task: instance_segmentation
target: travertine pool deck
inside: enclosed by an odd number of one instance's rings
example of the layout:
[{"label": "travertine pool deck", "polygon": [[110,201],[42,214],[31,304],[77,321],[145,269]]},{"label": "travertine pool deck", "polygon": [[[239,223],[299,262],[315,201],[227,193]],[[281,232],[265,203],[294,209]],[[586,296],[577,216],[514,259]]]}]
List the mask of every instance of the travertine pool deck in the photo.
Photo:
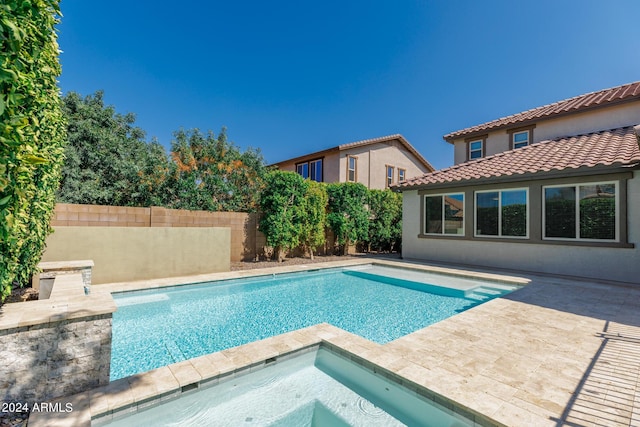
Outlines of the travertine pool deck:
[{"label": "travertine pool deck", "polygon": [[[74,412],[67,414],[33,413],[29,422],[30,427],[41,425],[89,425],[92,418],[109,419],[113,413],[132,412],[158,403],[158,399],[169,399],[244,371],[263,367],[266,360],[287,356],[324,343],[343,349],[407,380],[408,386],[419,385],[431,391],[429,397],[444,405],[472,417],[480,425],[533,426],[640,426],[640,284],[602,283],[513,272],[501,279],[526,284],[523,288],[384,345],[376,344],[327,324],[318,325],[172,365],[112,382],[108,386],[68,398],[61,398],[59,402],[73,402]],[[351,260],[320,265],[284,267],[183,278],[94,286],[91,292],[112,292],[222,279],[369,263],[373,260]],[[448,268],[413,264],[409,267],[452,274],[460,271]],[[377,265],[408,265],[402,262],[374,260]],[[471,273],[475,277],[498,278],[492,273]]]}]

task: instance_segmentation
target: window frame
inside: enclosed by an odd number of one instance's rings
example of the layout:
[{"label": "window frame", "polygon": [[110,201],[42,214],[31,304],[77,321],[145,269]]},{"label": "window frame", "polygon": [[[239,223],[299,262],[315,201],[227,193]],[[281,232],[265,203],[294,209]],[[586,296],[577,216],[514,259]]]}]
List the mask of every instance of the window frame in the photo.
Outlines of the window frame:
[{"label": "window frame", "polygon": [[401,182],[406,180],[406,169],[402,168],[398,168],[398,182]]},{"label": "window frame", "polygon": [[[528,187],[516,187],[512,188],[501,188],[485,190],[476,190],[473,194],[473,211],[474,223],[473,236],[474,238],[505,239],[526,240],[530,240],[530,223],[531,219],[530,188]],[[525,191],[526,197],[526,232],[524,236],[514,236],[502,235],[502,192],[517,191],[518,190]],[[484,193],[492,193],[497,191],[498,195],[498,234],[496,235],[478,234],[478,216],[477,211],[478,207],[477,202],[477,195]]]},{"label": "window frame", "polygon": [[[346,181],[349,182],[357,182],[357,163],[358,157],[356,156],[348,155],[347,158],[347,172]],[[354,165],[353,172],[354,179],[352,181],[350,178],[350,173],[352,170],[350,166],[351,166],[351,159],[355,160],[354,161]]]},{"label": "window frame", "polygon": [[[543,241],[583,242],[621,243],[621,229],[620,222],[621,218],[620,205],[621,201],[620,186],[620,180],[613,180],[611,181],[595,181],[563,184],[543,185],[541,193],[542,201],[542,227],[541,229]],[[613,184],[615,189],[615,239],[602,239],[580,238],[580,199],[579,195],[581,186],[598,185]],[[575,218],[576,223],[575,226],[576,237],[546,237],[546,203],[545,190],[548,188],[560,188],[562,187],[573,187],[576,192],[575,209],[576,207]]]},{"label": "window frame", "polygon": [[393,181],[395,173],[395,166],[389,165],[385,165],[386,176],[385,177],[385,187],[388,188],[393,185]]},{"label": "window frame", "polygon": [[[464,238],[466,234],[466,215],[465,211],[466,206],[465,204],[466,192],[451,192],[449,193],[426,194],[422,196],[423,200],[422,230],[422,234],[426,236],[436,236],[457,237]],[[453,234],[445,233],[445,229],[444,222],[446,217],[445,212],[445,202],[444,204],[445,197],[453,195],[462,195],[463,216],[462,221],[462,234]],[[443,224],[441,233],[431,233],[427,232],[427,197],[442,197],[442,218]]]},{"label": "window frame", "polygon": [[[513,149],[516,149],[523,148],[530,145],[531,132],[528,130],[523,130],[516,132],[512,133],[512,137],[513,143],[512,142]],[[526,141],[522,142],[516,142],[516,136],[521,134],[525,134],[525,132],[527,136]],[[521,145],[522,146],[517,146],[517,145]]]},{"label": "window frame", "polygon": [[[468,151],[467,156],[468,160],[475,160],[484,157],[483,152],[484,154],[484,141],[483,139],[479,139],[477,140],[469,141],[468,144]],[[480,143],[480,148],[476,149],[472,149],[472,145],[475,143]],[[473,157],[473,153],[478,153],[479,151],[479,156],[477,157]]]},{"label": "window frame", "polygon": [[[466,152],[465,157],[466,157],[466,161],[477,160],[486,156],[486,146],[488,134],[479,135],[472,137],[465,138],[465,148]],[[480,156],[476,158],[471,159],[471,144],[475,142],[481,142]],[[475,152],[479,150],[473,150]]]},{"label": "window frame", "polygon": [[[322,156],[321,158],[317,158],[301,162],[295,164],[295,171],[305,179],[316,180],[312,178],[312,164],[319,162],[321,166],[320,169],[320,181],[316,182],[324,182],[324,162]],[[306,166],[307,174],[305,178],[304,174],[300,173],[299,168],[303,167]]]},{"label": "window frame", "polygon": [[[519,149],[528,146],[532,145],[534,140],[534,131],[537,125],[533,124],[534,125],[525,126],[506,130],[509,137],[509,146],[510,150]],[[528,135],[527,143],[525,146],[517,147],[516,149],[515,136],[517,134],[523,133],[527,131]]]}]

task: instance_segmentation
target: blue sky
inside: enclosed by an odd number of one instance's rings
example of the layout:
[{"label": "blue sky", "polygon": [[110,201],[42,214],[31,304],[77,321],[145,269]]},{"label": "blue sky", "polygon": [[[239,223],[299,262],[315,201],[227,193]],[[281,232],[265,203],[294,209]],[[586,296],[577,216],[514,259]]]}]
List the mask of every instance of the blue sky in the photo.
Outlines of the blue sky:
[{"label": "blue sky", "polygon": [[174,130],[196,128],[217,132],[226,125],[230,139],[241,147],[259,147],[268,163],[354,141],[401,133],[438,169],[453,164],[453,148],[441,138],[446,133],[573,96],[640,80],[640,3],[636,0],[578,0],[496,1],[428,0],[386,1],[196,1],[172,4],[145,0],[61,0],[63,19],[58,28],[62,68],[60,83],[63,93],[74,91],[87,95],[104,89],[106,103],[114,105],[119,113],[134,112],[137,125],[169,148]]}]

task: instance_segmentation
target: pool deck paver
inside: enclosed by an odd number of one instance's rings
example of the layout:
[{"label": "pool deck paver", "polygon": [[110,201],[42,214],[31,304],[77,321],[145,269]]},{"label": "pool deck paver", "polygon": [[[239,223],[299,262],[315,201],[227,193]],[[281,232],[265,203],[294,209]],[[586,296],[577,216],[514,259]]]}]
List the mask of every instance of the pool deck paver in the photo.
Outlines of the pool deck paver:
[{"label": "pool deck paver", "polygon": [[[488,272],[461,271],[444,266],[427,266],[414,263],[374,260],[378,265],[405,266],[448,274],[469,274],[474,277],[515,281],[527,285],[511,294],[498,298],[381,346],[328,324],[317,325],[119,380],[84,394],[57,400],[78,402],[80,410],[74,413],[75,425],[89,425],[93,416],[107,421],[114,411],[134,411],[159,403],[153,400],[154,393],[167,400],[179,395],[182,387],[204,384],[248,371],[250,366],[259,368],[279,357],[287,357],[324,342],[380,367],[383,374],[394,376],[411,387],[424,387],[421,392],[445,406],[475,417],[478,425],[531,426],[640,426],[640,285],[605,283],[513,272],[507,277]],[[156,281],[93,286],[92,292],[111,292],[233,278],[300,271],[309,267],[293,266]],[[42,418],[42,414],[31,414],[30,426],[61,425]],[[368,263],[372,260],[350,260],[312,268],[338,267]]]}]

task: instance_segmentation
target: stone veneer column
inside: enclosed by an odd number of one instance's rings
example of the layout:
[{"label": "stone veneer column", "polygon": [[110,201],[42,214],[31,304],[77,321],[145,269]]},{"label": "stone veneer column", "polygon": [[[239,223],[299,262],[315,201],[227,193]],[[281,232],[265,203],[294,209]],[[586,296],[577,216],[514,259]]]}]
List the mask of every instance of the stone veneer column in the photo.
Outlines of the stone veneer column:
[{"label": "stone veneer column", "polygon": [[84,295],[84,285],[81,273],[60,275],[56,277],[51,299],[8,304],[0,307],[0,395],[0,400],[5,402],[38,403],[51,399],[84,391],[109,383],[112,333],[112,314],[117,308],[109,292]]}]

